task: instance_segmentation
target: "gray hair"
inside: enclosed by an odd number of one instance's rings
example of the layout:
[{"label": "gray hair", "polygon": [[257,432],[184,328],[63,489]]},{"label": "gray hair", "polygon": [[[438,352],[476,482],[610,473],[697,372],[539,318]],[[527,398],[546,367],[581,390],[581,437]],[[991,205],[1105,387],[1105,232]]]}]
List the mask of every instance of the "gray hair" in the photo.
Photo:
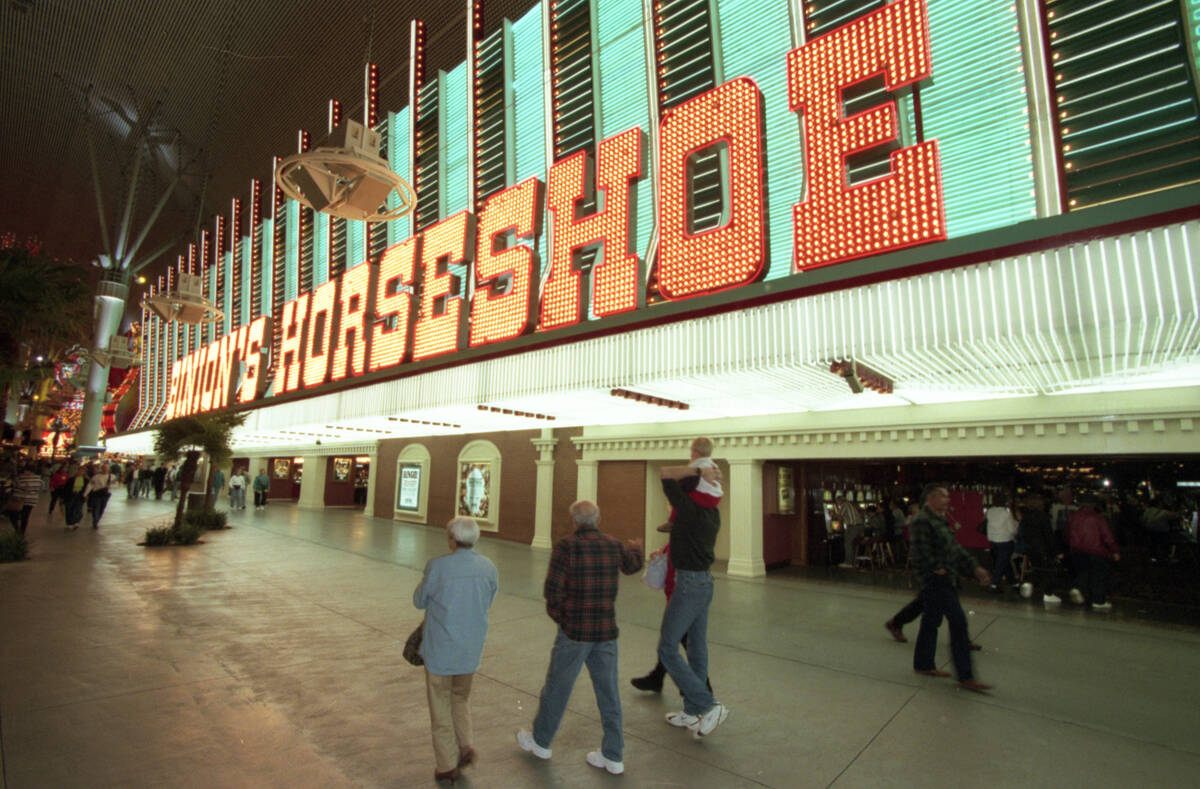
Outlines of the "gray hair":
[{"label": "gray hair", "polygon": [[476,521],[468,517],[457,517],[448,522],[446,529],[458,545],[462,547],[473,547],[480,537],[480,530]]},{"label": "gray hair", "polygon": [[599,519],[599,508],[595,503],[589,500],[580,500],[573,503],[570,508],[570,513],[574,524],[578,527],[597,527]]}]

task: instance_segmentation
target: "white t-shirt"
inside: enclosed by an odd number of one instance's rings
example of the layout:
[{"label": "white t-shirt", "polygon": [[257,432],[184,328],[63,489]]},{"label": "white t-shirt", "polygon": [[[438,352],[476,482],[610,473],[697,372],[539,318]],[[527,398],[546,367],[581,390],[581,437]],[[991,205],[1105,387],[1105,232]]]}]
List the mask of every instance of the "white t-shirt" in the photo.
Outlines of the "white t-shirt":
[{"label": "white t-shirt", "polygon": [[1016,536],[1019,524],[1008,507],[994,506],[986,510],[987,524],[987,540],[998,543],[1013,541]]},{"label": "white t-shirt", "polygon": [[245,475],[239,472],[230,477],[229,484],[230,488],[243,488],[246,483],[246,479]]}]

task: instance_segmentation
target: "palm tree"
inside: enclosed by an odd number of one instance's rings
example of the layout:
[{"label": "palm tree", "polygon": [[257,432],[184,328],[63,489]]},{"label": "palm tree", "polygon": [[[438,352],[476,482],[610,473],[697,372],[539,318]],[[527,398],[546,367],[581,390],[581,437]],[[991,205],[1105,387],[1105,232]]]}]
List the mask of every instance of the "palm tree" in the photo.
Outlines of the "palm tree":
[{"label": "palm tree", "polygon": [[[181,526],[188,491],[193,483],[201,454],[206,455],[214,467],[219,466],[229,460],[232,455],[230,440],[233,429],[246,421],[247,413],[227,413],[216,415],[197,415],[178,418],[162,424],[155,433],[154,448],[156,455],[166,460],[177,460],[182,454],[184,461],[179,473],[180,495],[173,526],[176,530]],[[209,512],[212,507],[210,486],[205,485],[204,511]]]},{"label": "palm tree", "polygon": [[53,376],[53,364],[64,359],[74,345],[87,343],[91,321],[94,270],[82,265],[50,258],[26,247],[8,247],[0,249],[0,341],[0,394],[5,400],[37,391],[45,380]]}]

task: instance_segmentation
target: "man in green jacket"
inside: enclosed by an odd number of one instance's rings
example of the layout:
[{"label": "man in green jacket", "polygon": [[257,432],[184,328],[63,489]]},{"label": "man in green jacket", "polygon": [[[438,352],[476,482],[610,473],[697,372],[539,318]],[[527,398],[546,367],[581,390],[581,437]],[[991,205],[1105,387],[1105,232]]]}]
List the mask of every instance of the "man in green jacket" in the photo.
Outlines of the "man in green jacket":
[{"label": "man in green jacket", "polygon": [[270,488],[270,481],[265,468],[262,468],[253,481],[254,500],[255,510],[265,509],[267,501],[268,492]]},{"label": "man in green jacket", "polygon": [[919,596],[924,608],[914,654],[914,670],[920,674],[941,677],[950,675],[936,668],[935,661],[938,630],[944,616],[949,624],[952,654],[958,680],[961,686],[972,691],[983,692],[992,687],[973,678],[967,622],[957,594],[958,577],[973,574],[984,585],[990,583],[990,573],[980,566],[956,540],[946,516],[949,503],[949,494],[945,485],[927,485],[921,496],[923,507],[910,525],[911,549],[911,565],[921,589]]}]

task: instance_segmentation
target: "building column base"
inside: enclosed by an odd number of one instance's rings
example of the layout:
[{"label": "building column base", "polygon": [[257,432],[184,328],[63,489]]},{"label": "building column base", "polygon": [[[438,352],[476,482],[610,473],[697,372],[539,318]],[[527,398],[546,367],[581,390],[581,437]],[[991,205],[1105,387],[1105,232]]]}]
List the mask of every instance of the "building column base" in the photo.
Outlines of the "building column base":
[{"label": "building column base", "polygon": [[731,558],[728,563],[727,571],[727,575],[731,577],[754,578],[763,577],[767,574],[764,560],[738,559]]}]

